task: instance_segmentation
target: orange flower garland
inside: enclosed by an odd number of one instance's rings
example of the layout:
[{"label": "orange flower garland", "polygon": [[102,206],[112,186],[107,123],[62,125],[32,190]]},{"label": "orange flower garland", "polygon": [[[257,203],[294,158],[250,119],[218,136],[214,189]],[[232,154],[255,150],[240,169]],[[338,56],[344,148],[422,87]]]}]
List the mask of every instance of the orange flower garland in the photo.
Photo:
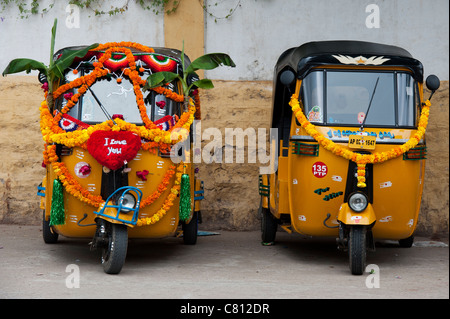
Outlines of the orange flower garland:
[{"label": "orange flower garland", "polygon": [[[56,145],[49,145],[44,152],[45,164],[51,164],[57,177],[62,183],[67,192],[81,201],[96,207],[100,207],[104,202],[103,198],[98,195],[93,195],[80,184],[70,173],[64,163],[58,161],[58,157],[56,154]],[[162,218],[170,208],[178,194],[180,188],[181,172],[183,172],[184,165],[183,161],[178,165],[177,170],[176,179],[170,193],[160,209],[151,217],[138,220],[138,226],[149,225],[154,223]],[[141,202],[140,207],[141,208],[148,206],[158,199],[167,189],[169,183],[175,173],[175,166],[172,165],[167,171],[162,181],[154,192]]]},{"label": "orange flower garland", "polygon": [[[190,98],[188,111],[183,113],[174,126],[167,131],[160,129],[148,117],[141,89],[147,82],[139,76],[133,52],[128,48],[134,48],[144,52],[153,53],[154,49],[132,42],[113,42],[100,45],[92,51],[105,51],[98,61],[93,63],[94,69],[88,74],[80,77],[69,83],[63,85],[53,92],[53,98],[56,99],[69,90],[78,88],[78,92],[70,97],[61,111],[53,117],[46,101],[41,102],[40,113],[40,125],[43,138],[46,144],[43,154],[45,165],[51,164],[57,177],[62,183],[68,193],[80,200],[97,208],[105,201],[99,196],[93,195],[80,184],[70,173],[64,163],[58,161],[55,144],[61,144],[71,148],[77,146],[87,150],[86,144],[92,133],[99,130],[104,131],[131,131],[149,142],[142,144],[141,149],[156,152],[156,148],[163,152],[169,151],[171,145],[175,144],[188,137],[191,125],[194,119],[194,115],[199,107],[198,91],[194,96],[194,101]],[[62,117],[67,112],[77,103],[79,99],[97,79],[106,76],[110,71],[102,66],[116,52],[125,53],[129,68],[123,69],[123,74],[127,76],[133,85],[133,89],[136,96],[136,101],[144,126],[140,126],[126,122],[118,118],[114,119],[116,126],[111,120],[91,126],[86,129],[77,130],[70,132],[63,130],[58,124]],[[138,225],[150,225],[161,219],[171,207],[178,194],[180,187],[181,173],[185,164],[180,163],[175,172],[175,165],[169,168],[155,191],[141,202],[140,208],[150,205],[159,198],[166,191],[172,177],[176,175],[174,184],[160,209],[151,217],[138,220]],[[163,87],[159,87],[151,89],[177,102],[184,102],[184,96]]]},{"label": "orange flower garland", "polygon": [[[150,225],[155,223],[161,219],[173,205],[174,200],[176,199],[180,190],[181,178],[182,173],[184,168],[184,163],[181,161],[177,168],[178,173],[176,175],[176,179],[173,186],[170,191],[170,194],[166,198],[161,208],[155,214],[150,217],[142,218],[138,219],[136,225],[139,226]],[[161,183],[157,191],[161,193],[164,192],[167,186],[161,186]],[[151,201],[150,197],[154,195],[152,195],[147,199],[152,202],[157,199],[153,199],[153,201]],[[170,170],[174,173],[173,167],[168,170]],[[164,179],[163,181],[162,185],[164,183]],[[161,197],[159,195],[157,198]]]},{"label": "orange flower garland", "polygon": [[320,145],[334,154],[357,163],[357,186],[361,188],[366,187],[365,180],[365,166],[369,163],[373,164],[378,163],[382,163],[388,160],[399,156],[416,146],[423,137],[428,123],[429,111],[431,104],[428,100],[423,105],[418,127],[416,133],[406,142],[402,146],[395,147],[388,151],[382,152],[377,152],[370,154],[360,154],[349,150],[333,142],[316,130],[315,126],[308,121],[301,108],[298,98],[298,93],[294,93],[291,97],[289,104],[291,107],[293,112],[300,124],[310,136],[314,138]]}]

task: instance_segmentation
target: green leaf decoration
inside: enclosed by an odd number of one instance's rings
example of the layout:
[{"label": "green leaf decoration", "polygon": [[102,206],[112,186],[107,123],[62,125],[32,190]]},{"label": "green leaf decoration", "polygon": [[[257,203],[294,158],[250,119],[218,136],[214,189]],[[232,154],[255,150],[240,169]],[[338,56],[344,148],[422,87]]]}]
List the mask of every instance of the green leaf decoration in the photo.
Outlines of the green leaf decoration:
[{"label": "green leaf decoration", "polygon": [[181,178],[180,193],[179,215],[180,220],[183,221],[187,220],[190,216],[191,212],[191,206],[190,185],[190,179],[188,174],[183,174]]},{"label": "green leaf decoration", "polygon": [[50,225],[61,225],[65,224],[65,217],[64,202],[63,187],[61,181],[55,178],[53,185],[52,200],[51,204],[50,221]]},{"label": "green leaf decoration", "polygon": [[12,60],[5,69],[2,74],[4,76],[8,74],[12,74],[21,72],[25,71],[29,73],[33,70],[38,70],[47,75],[47,67],[41,62],[32,59],[22,58]]},{"label": "green leaf decoration", "polygon": [[205,89],[210,89],[214,88],[214,86],[211,80],[207,79],[203,79],[196,81],[192,83],[192,86],[197,86],[198,88]]},{"label": "green leaf decoration", "polygon": [[206,70],[211,70],[216,68],[222,65],[226,66],[235,67],[235,64],[229,55],[222,53],[210,53],[212,54],[207,54],[200,57],[195,60],[189,65],[185,71],[188,75],[189,74],[196,71],[201,69]]},{"label": "green leaf decoration", "polygon": [[83,49],[75,50],[65,50],[60,58],[54,62],[53,66],[48,71],[57,78],[63,78],[65,69],[71,66],[75,58],[81,58],[85,56],[88,52],[88,51],[98,47],[99,43],[95,43]]},{"label": "green leaf decoration", "polygon": [[180,78],[178,74],[170,72],[156,72],[158,73],[154,73],[149,76],[148,76],[146,85],[145,85],[144,89],[149,89],[157,87],[171,82],[175,79]]}]

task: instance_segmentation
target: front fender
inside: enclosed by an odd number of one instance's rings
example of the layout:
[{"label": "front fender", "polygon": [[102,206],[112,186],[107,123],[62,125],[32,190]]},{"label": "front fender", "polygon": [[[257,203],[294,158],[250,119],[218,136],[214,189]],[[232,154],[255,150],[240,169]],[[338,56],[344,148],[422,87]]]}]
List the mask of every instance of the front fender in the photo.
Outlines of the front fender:
[{"label": "front fender", "polygon": [[369,225],[373,224],[376,220],[376,216],[374,211],[372,205],[369,203],[366,209],[362,212],[358,213],[354,211],[349,207],[348,203],[343,203],[339,210],[338,217],[338,221],[339,221],[346,225]]}]

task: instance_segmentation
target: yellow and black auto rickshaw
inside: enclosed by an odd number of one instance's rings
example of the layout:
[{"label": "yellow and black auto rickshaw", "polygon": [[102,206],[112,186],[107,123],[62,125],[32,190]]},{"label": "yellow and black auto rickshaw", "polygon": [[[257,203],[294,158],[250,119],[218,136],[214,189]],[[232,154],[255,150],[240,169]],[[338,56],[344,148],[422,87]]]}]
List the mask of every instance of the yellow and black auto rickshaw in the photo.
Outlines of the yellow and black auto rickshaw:
[{"label": "yellow and black auto rickshaw", "polygon": [[[278,132],[278,166],[274,173],[260,176],[259,189],[261,197],[262,229],[262,239],[264,243],[274,242],[278,225],[285,230],[312,236],[330,236],[338,238],[339,247],[348,250],[351,274],[361,274],[365,271],[366,253],[369,249],[373,250],[375,239],[398,240],[402,247],[412,247],[413,235],[417,224],[423,187],[427,148],[424,134],[428,121],[430,102],[423,99],[423,65],[405,50],[395,46],[357,41],[324,41],[307,43],[284,52],[279,58],[275,67],[273,92],[272,125]],[[439,88],[439,79],[431,74],[426,81],[426,86],[433,92]]]},{"label": "yellow and black auto rickshaw", "polygon": [[[73,47],[62,49],[54,54],[55,62],[77,51],[79,56],[63,70],[63,77],[53,83],[52,96],[45,99],[40,108],[40,125],[45,143],[44,160],[46,175],[38,190],[43,211],[43,235],[45,243],[56,243],[59,236],[82,238],[92,238],[91,249],[99,249],[102,253],[101,259],[105,273],[115,274],[120,272],[125,261],[129,238],[158,238],[181,235],[185,244],[196,244],[200,211],[199,201],[203,198],[203,184],[195,176],[195,170],[189,148],[174,147],[181,141],[192,140],[190,130],[194,118],[200,114],[198,91],[194,91],[184,109],[185,96],[181,92],[181,85],[177,79],[156,87],[148,87],[146,80],[149,75],[161,72],[182,73],[182,51],[164,48],[152,48],[131,42],[101,44],[90,49],[86,47]],[[40,78],[47,95],[50,80],[41,73]],[[184,55],[185,67],[191,63]]]}]

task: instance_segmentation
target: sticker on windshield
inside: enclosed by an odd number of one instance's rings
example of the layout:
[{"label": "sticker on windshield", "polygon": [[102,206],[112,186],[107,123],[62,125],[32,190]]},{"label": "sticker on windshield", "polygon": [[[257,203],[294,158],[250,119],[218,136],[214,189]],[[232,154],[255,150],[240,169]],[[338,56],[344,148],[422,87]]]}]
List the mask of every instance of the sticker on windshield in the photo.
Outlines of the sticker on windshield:
[{"label": "sticker on windshield", "polygon": [[364,122],[365,114],[364,112],[359,112],[357,116],[358,123],[361,124]]},{"label": "sticker on windshield", "polygon": [[313,106],[309,112],[308,115],[308,121],[311,122],[321,122],[323,121],[322,118],[321,108],[318,106]]}]

